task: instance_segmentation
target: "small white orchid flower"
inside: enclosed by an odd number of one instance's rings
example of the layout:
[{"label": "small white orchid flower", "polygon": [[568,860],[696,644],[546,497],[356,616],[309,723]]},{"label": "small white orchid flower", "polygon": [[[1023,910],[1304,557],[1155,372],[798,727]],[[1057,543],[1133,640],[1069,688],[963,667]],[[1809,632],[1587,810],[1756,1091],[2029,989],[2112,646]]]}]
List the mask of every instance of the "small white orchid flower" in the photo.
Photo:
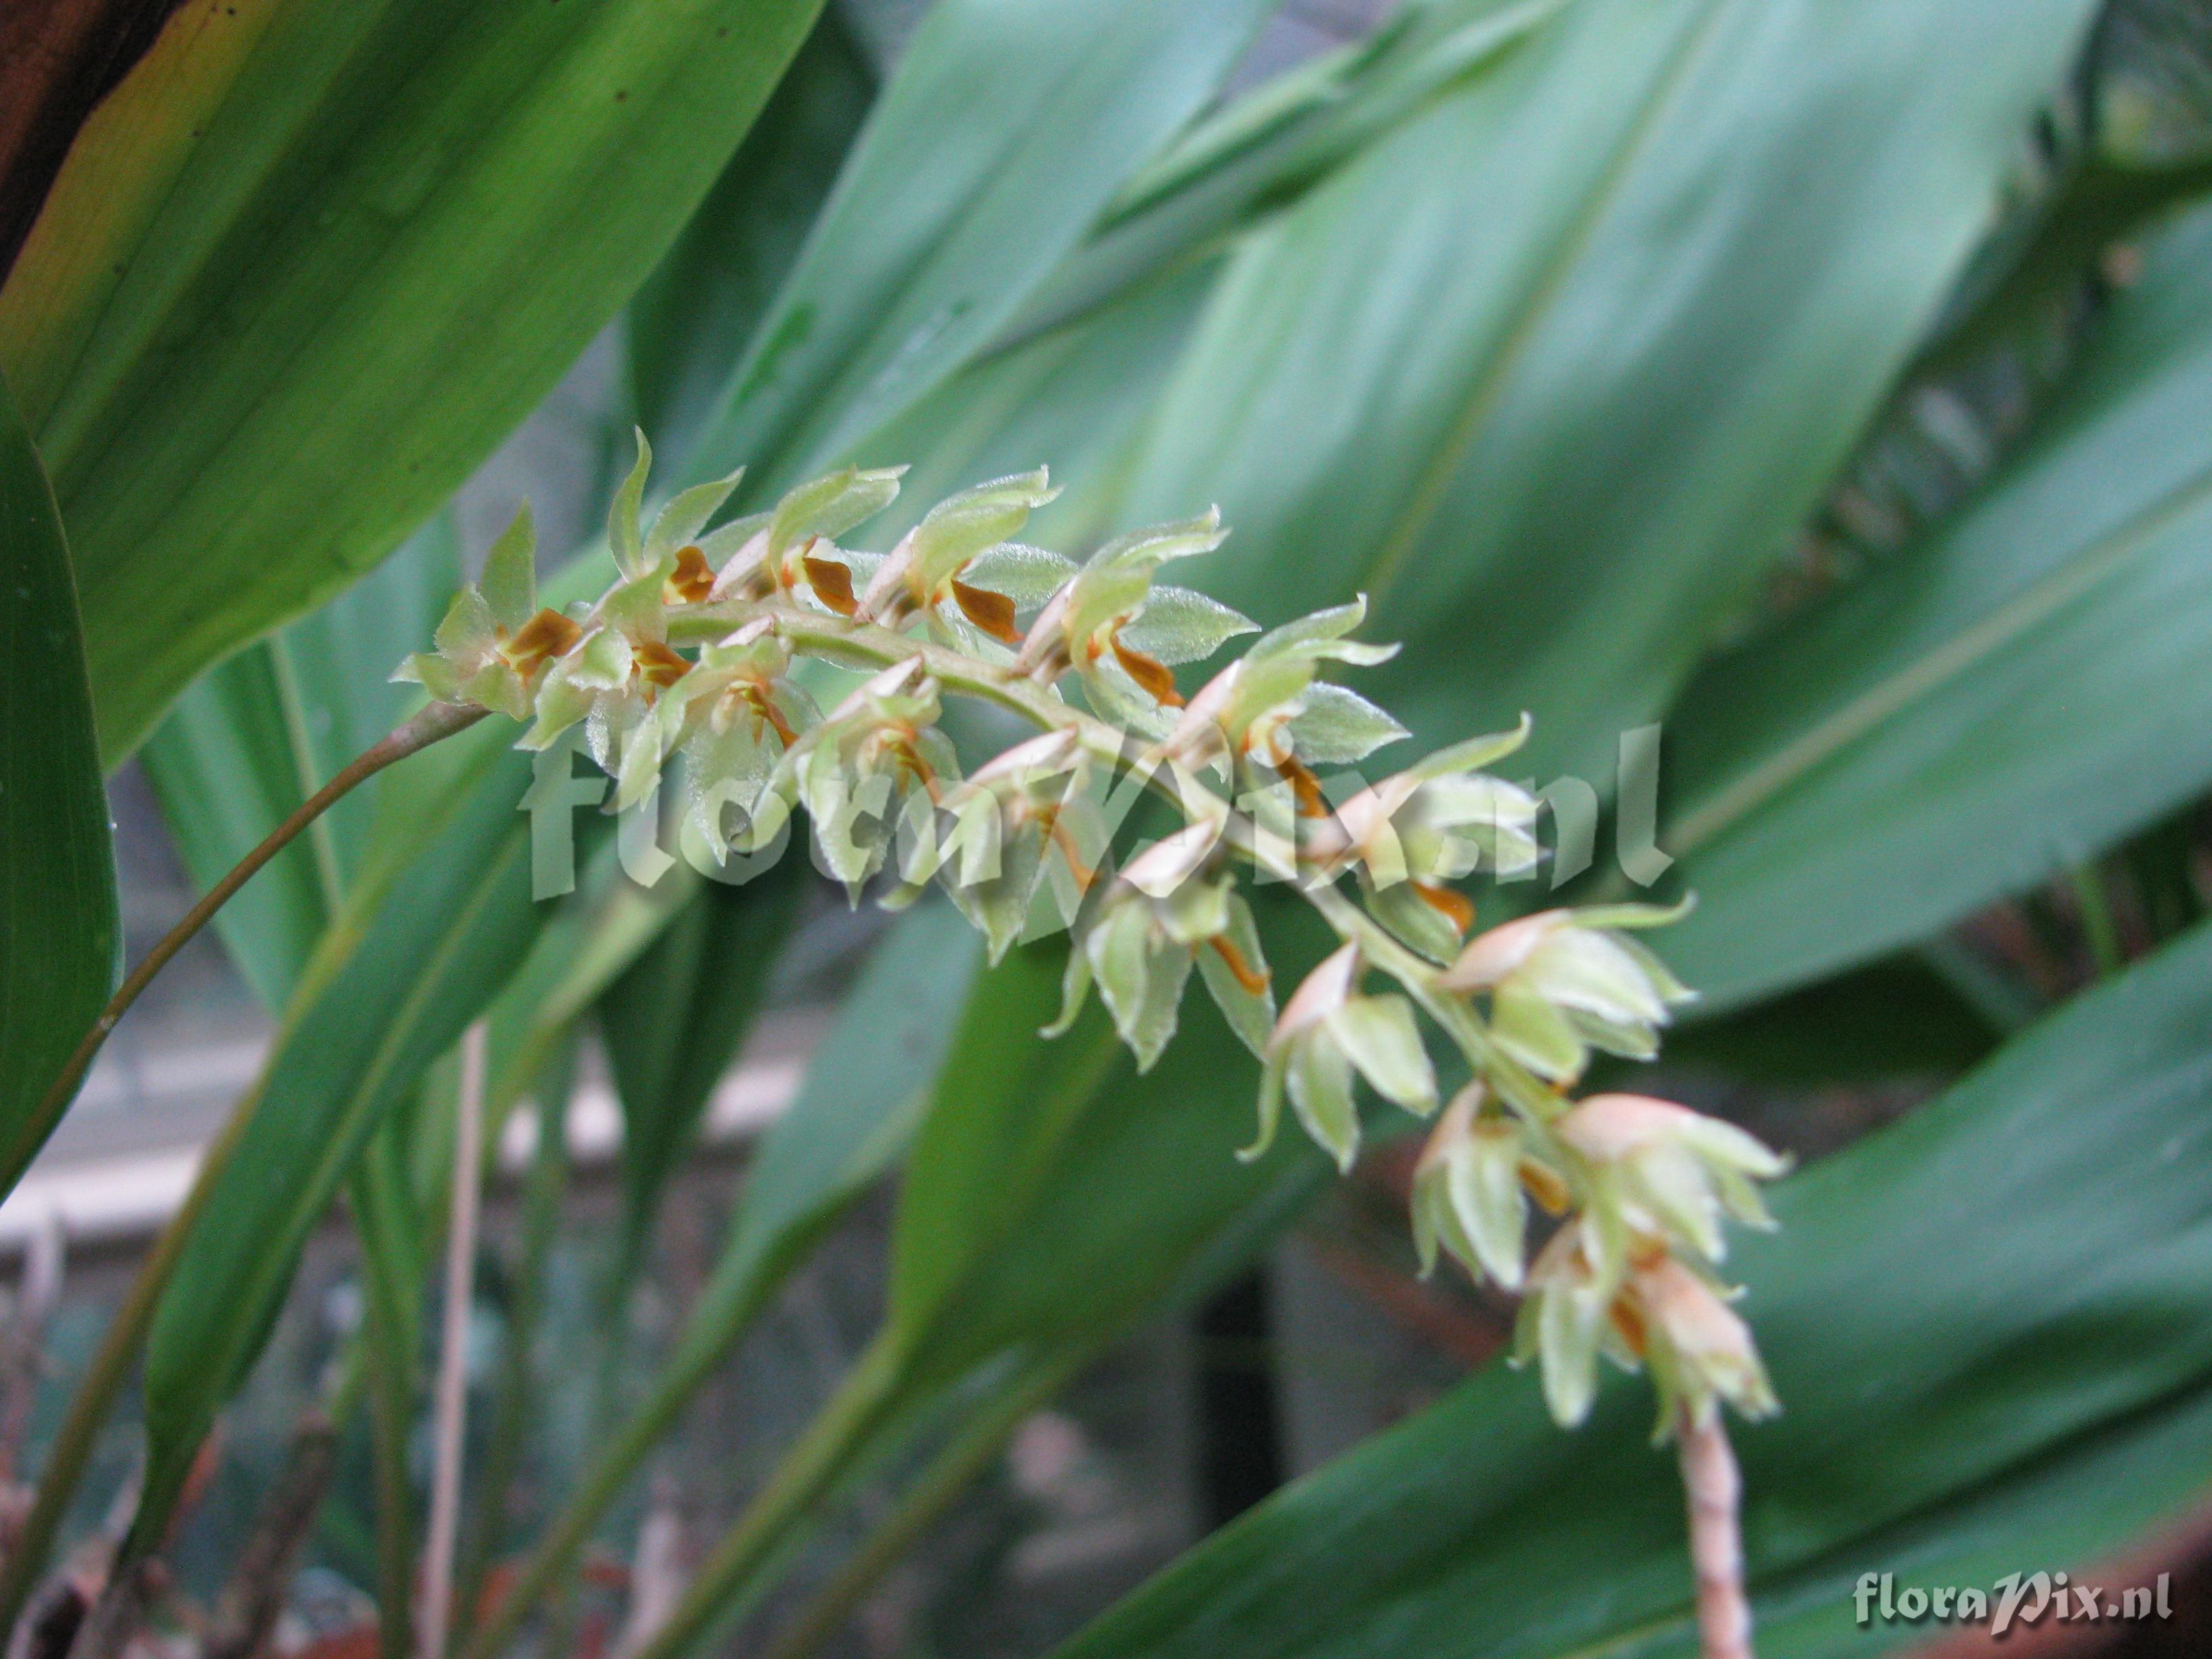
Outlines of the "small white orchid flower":
[{"label": "small white orchid flower", "polygon": [[1485,1109],[1488,1093],[1479,1081],[1464,1086],[1444,1110],[1416,1164],[1412,1199],[1412,1226],[1423,1277],[1433,1273],[1441,1247],[1479,1280],[1486,1274],[1506,1290],[1517,1290],[1523,1281],[1528,1191],[1533,1188],[1555,1214],[1565,1207],[1567,1190],[1559,1176],[1534,1158],[1523,1127],[1504,1113]]},{"label": "small white orchid flower", "polygon": [[1132,729],[1158,737],[1170,724],[1164,711],[1182,706],[1170,666],[1208,658],[1229,639],[1258,629],[1242,614],[1190,589],[1155,584],[1153,577],[1163,563],[1211,551],[1225,538],[1216,508],[1193,520],[1151,527],[1109,541],[1052,594],[1022,641],[1015,670],[1049,683],[1073,668],[1096,710]]},{"label": "small white orchid flower", "polygon": [[1275,1017],[1270,979],[1250,909],[1229,875],[1208,873],[1218,837],[1218,825],[1206,822],[1188,827],[1144,850],[1101,896],[1096,913],[1071,948],[1060,1016],[1044,1034],[1057,1036],[1070,1028],[1094,980],[1123,1040],[1135,1054],[1141,1072],[1155,1062],[1176,1029],[1181,996],[1194,966],[1233,1030],[1257,1054],[1265,1048]]},{"label": "small white orchid flower", "polygon": [[1547,911],[1504,924],[1475,939],[1437,980],[1443,989],[1488,994],[1492,1034],[1501,1048],[1530,1070],[1553,1080],[1570,1080],[1582,1074],[1592,1047],[1629,1058],[1649,1059],[1657,1052],[1657,1031],[1671,1021],[1670,1008],[1693,997],[1650,951],[1624,935],[1622,929],[1654,927],[1676,919],[1687,909],[1632,904]]},{"label": "small white orchid flower", "polygon": [[1285,1093],[1308,1133],[1347,1172],[1358,1156],[1360,1130],[1353,1090],[1355,1072],[1386,1099],[1418,1116],[1428,1116],[1437,1107],[1437,1081],[1407,998],[1396,994],[1366,996],[1357,991],[1364,964],[1357,946],[1346,944],[1311,972],[1285,1007],[1263,1053],[1259,1137],[1238,1155],[1249,1161],[1261,1155],[1273,1141]]},{"label": "small white orchid flower", "polygon": [[1616,1093],[1590,1096],[1559,1119],[1553,1127],[1560,1140],[1587,1160],[1620,1206],[1622,1220],[1633,1231],[1665,1237],[1717,1263],[1725,1252],[1721,1220],[1724,1212],[1749,1225],[1767,1229],[1773,1224],[1752,1183],[1784,1173],[1789,1161],[1737,1127],[1677,1104],[1642,1096]]}]

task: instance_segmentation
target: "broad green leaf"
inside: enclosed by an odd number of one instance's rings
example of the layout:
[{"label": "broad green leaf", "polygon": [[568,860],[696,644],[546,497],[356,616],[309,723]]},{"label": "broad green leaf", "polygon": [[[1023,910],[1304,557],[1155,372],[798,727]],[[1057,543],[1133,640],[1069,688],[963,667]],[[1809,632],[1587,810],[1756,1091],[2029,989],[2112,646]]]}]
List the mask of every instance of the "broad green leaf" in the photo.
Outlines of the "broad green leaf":
[{"label": "broad green leaf", "polygon": [[699,1118],[752,1024],[811,872],[803,859],[793,854],[742,887],[709,881],[605,991],[599,1000],[599,1026],[623,1116],[622,1153],[626,1193],[626,1250],[633,1258],[651,1225],[664,1186],[691,1148]]},{"label": "broad green leaf", "polygon": [[910,465],[898,502],[867,528],[871,539],[894,538],[917,521],[930,506],[977,479],[1001,477],[1045,464],[1065,493],[1038,513],[1036,531],[1059,549],[1079,553],[1119,528],[1115,516],[1144,424],[1176,362],[1218,269],[1218,261],[1207,261],[1135,290],[1124,298],[964,369],[858,451],[866,465]]},{"label": "broad green leaf", "polygon": [[[321,609],[207,672],[186,690],[140,752],[182,861],[203,890],[221,878],[316,787],[406,716],[414,689],[389,683],[393,666],[428,639],[461,575],[451,515],[437,517],[388,561]],[[276,857],[217,914],[214,924],[250,985],[271,1010],[283,1008],[330,918],[331,894],[342,893],[362,859],[380,780],[372,779]]]},{"label": "broad green leaf", "polygon": [[1897,0],[1746,5],[1729,0],[1576,0],[1469,82],[1376,143],[1248,242],[1227,273],[1164,406],[1130,506],[1133,522],[1218,501],[1236,532],[1202,585],[1265,623],[1365,590],[1376,603],[1370,634],[1407,641],[1406,655],[1361,684],[1431,743],[1537,714],[1535,764],[1608,779],[1616,732],[1655,718],[1714,631],[1827,487],[1975,244],[2033,115],[2057,84],[2094,8],[2088,0]]},{"label": "broad green leaf", "polygon": [[568,0],[561,5],[454,7],[441,0],[276,0],[248,7],[185,9],[84,127],[0,296],[0,349],[73,526],[103,752],[112,763],[134,748],[181,687],[205,665],[332,592],[382,557],[436,507],[545,392],[659,258],[731,155],[811,23],[819,0]]},{"label": "broad green leaf", "polygon": [[2124,835],[2201,791],[2212,777],[2212,308],[2203,276],[2212,264],[2212,214],[2197,214],[2160,243],[2139,285],[2116,306],[2035,439],[1948,526],[1830,605],[1712,665],[1677,708],[1674,811],[1661,836],[1701,903],[1662,943],[1670,962],[1717,1006],[1805,980],[1914,939]]},{"label": "broad green leaf", "polygon": [[1086,241],[1062,264],[1006,328],[1006,337],[1019,341],[1078,316],[1217,244],[1263,214],[1280,210],[1335,167],[1492,61],[1571,0],[1422,0],[1395,13],[1370,36],[1276,76],[1198,125],[1118,192]]},{"label": "broad green leaf", "polygon": [[117,973],[121,946],[108,807],[100,767],[70,555],[52,493],[4,378],[0,378],[0,700],[6,742],[0,745],[0,1194],[11,1188],[58,1119],[41,1111],[42,1100],[108,999]]},{"label": "broad green leaf", "polygon": [[[1902,953],[1717,1018],[1690,1020],[1668,1033],[1662,1053],[1667,1065],[1717,1070],[1732,1078],[1792,1090],[1860,1085],[1880,1080],[1948,1079],[1986,1056],[2005,1031],[1991,1015],[1922,959]],[[1622,1062],[1613,1082],[1633,1090],[1638,1066]],[[1668,938],[1655,934],[1663,950]]]},{"label": "broad green leaf", "polygon": [[637,418],[668,463],[680,465],[738,360],[791,267],[864,118],[874,92],[874,76],[837,9],[825,9],[758,120],[660,264],[627,307],[626,336],[629,384]]},{"label": "broad green leaf", "polygon": [[709,1288],[703,1293],[687,1347],[702,1339],[727,1342],[719,1333],[748,1318],[813,1238],[905,1151],[971,997],[982,952],[975,931],[951,906],[932,901],[909,913],[876,950],[810,1068],[798,1097],[761,1143]]},{"label": "broad green leaf", "polygon": [[[1783,1183],[1772,1194],[1781,1231],[1745,1242],[1731,1262],[1786,1409],[1779,1419],[1736,1432],[1746,1480],[1744,1532],[1755,1600],[1787,1634],[1761,1652],[1847,1656],[1925,1638],[1923,1627],[1856,1628],[1846,1593],[1860,1572],[1896,1568],[1906,1577],[2080,1566],[2201,1487],[2212,1465],[2212,930],[2201,929],[2047,1019],[1933,1105]],[[1233,1659],[1416,1653],[1437,1658],[1693,1653],[1680,1492],[1670,1459],[1650,1447],[1648,1385],[1613,1378],[1589,1425],[1563,1434],[1545,1416],[1532,1378],[1494,1364],[1427,1411],[1295,1485],[1192,1553],[1061,1650],[1064,1659]]]},{"label": "broad green leaf", "polygon": [[145,1370],[148,1474],[137,1528],[140,1537],[155,1536],[215,1413],[258,1355],[308,1233],[323,1215],[369,1137],[524,958],[551,907],[532,902],[530,823],[516,807],[530,781],[529,761],[497,741],[512,731],[490,732],[465,755],[473,764],[442,792],[443,811],[420,823],[423,850],[406,864],[396,891],[364,881],[307,972],[251,1097],[250,1116],[185,1245],[149,1334]]},{"label": "broad green leaf", "polygon": [[1202,106],[1275,0],[1133,0],[1107,7],[1080,0],[939,0],[906,46],[791,274],[725,390],[721,405],[686,471],[702,477],[746,462],[750,493],[777,489],[835,462],[917,402],[988,343],[1036,286],[1080,240],[1115,191]]}]

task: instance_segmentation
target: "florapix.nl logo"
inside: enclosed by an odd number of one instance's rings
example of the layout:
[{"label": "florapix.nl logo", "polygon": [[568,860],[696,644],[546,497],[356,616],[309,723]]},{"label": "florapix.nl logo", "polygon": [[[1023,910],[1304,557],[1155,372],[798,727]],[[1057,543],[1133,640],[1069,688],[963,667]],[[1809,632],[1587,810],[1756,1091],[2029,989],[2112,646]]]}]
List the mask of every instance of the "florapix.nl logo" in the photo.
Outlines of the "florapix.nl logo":
[{"label": "florapix.nl logo", "polygon": [[[1637,888],[1652,887],[1674,862],[1657,844],[1662,727],[1651,724],[1620,733],[1610,789],[1570,773],[1540,784],[1532,777],[1516,786],[1538,805],[1549,825],[1541,856],[1492,863],[1486,873],[1500,884],[1545,881],[1556,890],[1596,867],[1607,805],[1611,804],[1613,854],[1619,877]],[[748,802],[733,786],[724,785],[726,799],[671,815],[659,788],[617,815],[614,853],[623,873],[640,886],[653,888],[682,862],[705,878],[728,884],[745,884],[775,866],[799,841],[823,875],[833,876],[820,845],[791,834],[787,819],[766,836],[751,836]],[[519,805],[530,817],[533,899],[556,898],[575,890],[580,861],[579,811],[603,806],[611,787],[606,777],[577,774],[580,732],[533,756],[533,781]],[[958,870],[963,881],[988,881],[1000,873],[996,845],[964,848],[961,858],[918,857],[915,840],[995,822],[989,816],[963,811],[963,784],[955,783],[929,813],[891,815],[888,790],[879,801],[857,793],[836,822],[817,825],[817,836],[860,842],[875,837],[902,842],[894,866]],[[1098,842],[1109,842],[1137,805],[1161,780],[1137,763],[1089,803],[1089,822]],[[1234,803],[1264,833],[1270,823],[1286,839],[1294,811],[1285,784],[1280,801],[1257,793]],[[1320,778],[1321,793],[1334,805],[1368,788],[1370,779],[1345,768]],[[1261,884],[1279,878],[1264,859],[1255,873]]]},{"label": "florapix.nl logo", "polygon": [[1893,1573],[1862,1574],[1853,1591],[1854,1617],[1858,1626],[1931,1625],[1985,1628],[1993,1640],[2049,1624],[2087,1625],[2166,1620],[2172,1616],[2170,1574],[2160,1573],[2154,1581],[2117,1589],[2074,1580],[2067,1571],[2011,1572],[1989,1586],[1899,1584]]}]

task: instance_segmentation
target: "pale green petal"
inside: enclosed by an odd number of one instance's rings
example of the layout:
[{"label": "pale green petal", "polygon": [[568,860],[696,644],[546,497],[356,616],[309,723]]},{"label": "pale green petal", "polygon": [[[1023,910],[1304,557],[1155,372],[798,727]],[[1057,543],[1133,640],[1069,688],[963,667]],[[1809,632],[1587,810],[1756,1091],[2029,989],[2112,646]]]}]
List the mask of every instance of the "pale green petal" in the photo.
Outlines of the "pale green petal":
[{"label": "pale green petal", "polygon": [[1264,1056],[1261,1080],[1257,1103],[1258,1126],[1255,1140],[1236,1154],[1242,1162],[1250,1163],[1265,1155],[1271,1147],[1279,1127],[1285,1077],[1285,1055],[1281,1050]]},{"label": "pale green petal", "polygon": [[1479,1267],[1504,1288],[1517,1291],[1523,1280],[1528,1201],[1520,1180],[1521,1136],[1509,1126],[1479,1127],[1445,1164],[1451,1205],[1475,1256],[1468,1265]]},{"label": "pale green petal", "polygon": [[1264,634],[1248,653],[1248,660],[1262,660],[1279,656],[1310,656],[1313,646],[1340,639],[1364,622],[1367,607],[1364,594],[1350,602],[1308,615]]},{"label": "pale green petal", "polygon": [[773,517],[771,513],[763,511],[733,520],[708,533],[698,544],[709,563],[719,571],[724,562],[741,550],[744,545],[768,527]]},{"label": "pale green petal", "polygon": [[911,533],[912,567],[926,589],[961,571],[975,556],[1014,536],[1024,526],[1031,512],[1053,499],[1060,492],[1050,485],[1046,468],[993,480],[954,495],[932,507]]},{"label": "pale green petal", "polygon": [[1425,780],[1443,778],[1450,774],[1476,771],[1518,750],[1525,743],[1532,729],[1531,717],[1524,712],[1519,725],[1512,730],[1468,738],[1435,751],[1409,769],[1413,775]]},{"label": "pale green petal", "polygon": [[1169,665],[1200,661],[1211,656],[1231,638],[1257,631],[1258,625],[1238,611],[1195,591],[1163,584],[1152,587],[1140,613],[1120,630],[1120,639],[1127,647]]},{"label": "pale green petal", "polygon": [[1326,1016],[1325,1024],[1331,1036],[1376,1091],[1402,1109],[1425,1116],[1436,1109],[1437,1090],[1433,1067],[1421,1040],[1412,1006],[1404,997],[1394,994],[1370,997],[1355,997]]},{"label": "pale green petal", "polygon": [[1153,939],[1151,921],[1141,902],[1128,902],[1111,908],[1086,941],[1099,989],[1122,1038],[1135,1055],[1140,1073],[1149,1069],[1164,1050],[1176,1027],[1180,999],[1191,969],[1191,952],[1182,948],[1160,948]]},{"label": "pale green petal", "polygon": [[602,628],[589,636],[566,659],[566,678],[578,686],[592,690],[610,690],[627,686],[633,662],[633,653],[629,641],[617,629]]},{"label": "pale green petal", "polygon": [[1662,1024],[1667,1018],[1667,1007],[1640,962],[1612,937],[1575,927],[1557,928],[1540,945],[1519,975],[1547,999],[1565,1006],[1586,1011],[1609,1022],[1622,1024]]},{"label": "pale green petal", "polygon": [[1091,973],[1086,951],[1080,941],[1072,942],[1064,969],[1061,1006],[1054,1022],[1042,1029],[1041,1035],[1048,1038],[1057,1037],[1070,1030],[1082,1010],[1091,982]]},{"label": "pale green petal", "polygon": [[1542,1364],[1543,1387],[1547,1403],[1556,1421],[1563,1427],[1576,1427],[1586,1419],[1595,1401],[1597,1378],[1596,1366],[1603,1324],[1603,1310],[1591,1297],[1553,1288],[1541,1294],[1536,1317],[1536,1340]]},{"label": "pale green petal", "polygon": [[439,652],[465,672],[471,672],[496,645],[498,637],[493,613],[483,595],[477,589],[465,587],[456,593],[434,633],[434,641]]},{"label": "pale green petal", "polygon": [[1409,736],[1406,728],[1386,711],[1348,688],[1326,682],[1316,682],[1309,688],[1300,711],[1288,726],[1299,758],[1310,766],[1353,763],[1382,747]]},{"label": "pale green petal", "polygon": [[1192,520],[1145,527],[1114,538],[1099,548],[1086,562],[1085,571],[1101,573],[1117,568],[1139,570],[1147,573],[1166,562],[1206,553],[1219,546],[1229,532],[1220,526],[1218,507],[1210,507],[1206,513]]},{"label": "pale green petal", "polygon": [[734,492],[744,473],[743,466],[726,476],[678,492],[662,509],[644,544],[641,563],[648,568],[657,566],[682,547],[695,541],[707,523]]},{"label": "pale green petal", "polygon": [[528,732],[520,741],[518,746],[527,750],[541,750],[590,713],[598,694],[591,689],[576,684],[568,672],[571,664],[565,659],[553,666],[540,680],[535,699],[536,720]]},{"label": "pale green petal", "polygon": [[1498,988],[1492,995],[1492,1032],[1494,1039],[1509,1055],[1542,1077],[1558,1081],[1578,1076],[1587,1058],[1585,1046],[1563,1015],[1547,1001],[1526,988],[1516,976]]},{"label": "pale green petal", "polygon": [[1325,1031],[1314,1031],[1289,1043],[1285,1079],[1293,1109],[1311,1138],[1333,1157],[1340,1172],[1348,1173],[1357,1158],[1359,1142],[1359,1123],[1352,1091],[1352,1060]]},{"label": "pale green petal", "polygon": [[1002,594],[1013,601],[1018,610],[1028,611],[1042,605],[1077,571],[1074,562],[1054,551],[1017,542],[1002,541],[980,553],[962,572],[961,580],[968,585]]},{"label": "pale green petal", "polygon": [[1444,915],[1421,898],[1411,882],[1401,882],[1386,888],[1368,888],[1365,908],[1395,937],[1436,963],[1449,963],[1464,945],[1462,936]]},{"label": "pale green petal", "polygon": [[459,687],[459,700],[521,720],[530,718],[531,698],[517,672],[502,659],[495,657]]},{"label": "pale green petal", "polygon": [[626,576],[635,578],[644,572],[640,515],[642,495],[651,463],[651,447],[641,428],[635,428],[637,452],[634,465],[617,491],[610,507],[608,522],[609,544],[618,568]]},{"label": "pale green petal", "polygon": [[769,521],[768,551],[771,556],[815,536],[833,539],[885,508],[896,497],[904,466],[890,468],[867,470],[853,467],[802,483],[786,494],[778,503]]},{"label": "pale green petal", "polygon": [[488,551],[480,587],[494,619],[510,633],[524,625],[536,611],[535,533],[532,508],[526,501]]},{"label": "pale green petal", "polygon": [[1673,905],[1632,902],[1580,907],[1572,913],[1577,926],[1592,929],[1639,929],[1666,926],[1686,917],[1695,908],[1695,895],[1687,895]]},{"label": "pale green petal", "polygon": [[[1264,1055],[1278,1014],[1271,984],[1255,992],[1249,988],[1217,948],[1209,943],[1198,950],[1197,963],[1202,980],[1231,1028],[1255,1055]],[[1241,896],[1231,892],[1227,900],[1228,924],[1221,932],[1224,941],[1236,951],[1249,973],[1266,975],[1267,969],[1261,943],[1249,907]]]}]

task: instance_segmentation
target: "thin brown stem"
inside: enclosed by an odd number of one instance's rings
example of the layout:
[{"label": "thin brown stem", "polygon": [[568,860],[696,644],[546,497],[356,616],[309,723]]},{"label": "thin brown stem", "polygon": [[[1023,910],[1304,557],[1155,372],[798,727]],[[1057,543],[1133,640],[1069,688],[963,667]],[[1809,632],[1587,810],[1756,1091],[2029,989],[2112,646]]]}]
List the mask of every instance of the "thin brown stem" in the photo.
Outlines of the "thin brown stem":
[{"label": "thin brown stem", "polygon": [[207,1659],[253,1659],[264,1650],[273,1632],[307,1537],[336,1471],[339,1443],[338,1424],[330,1413],[319,1407],[309,1407],[295,1425],[288,1462],[261,1505],[231,1577],[217,1601],[204,1649]]},{"label": "thin brown stem", "polygon": [[487,1024],[481,1018],[470,1026],[463,1040],[446,1257],[440,1360],[434,1395],[433,1481],[423,1571],[419,1651],[422,1659],[444,1659],[449,1632],[465,1428],[467,1341],[483,1167],[483,1103],[487,1045]]},{"label": "thin brown stem", "polygon": [[216,884],[185,915],[124,980],[48,1090],[33,1115],[20,1128],[0,1161],[0,1187],[12,1183],[64,1114],[109,1034],[146,987],[241,886],[340,799],[378,771],[481,720],[488,710],[434,702],[356,757],[311,796]]},{"label": "thin brown stem", "polygon": [[1746,1593],[1740,1521],[1741,1474],[1717,1406],[1709,1406],[1704,1412],[1686,1408],[1677,1420],[1680,1468],[1687,1503],[1690,1552],[1696,1583],[1696,1602],[1704,1659],[1753,1659],[1751,1613]]}]

